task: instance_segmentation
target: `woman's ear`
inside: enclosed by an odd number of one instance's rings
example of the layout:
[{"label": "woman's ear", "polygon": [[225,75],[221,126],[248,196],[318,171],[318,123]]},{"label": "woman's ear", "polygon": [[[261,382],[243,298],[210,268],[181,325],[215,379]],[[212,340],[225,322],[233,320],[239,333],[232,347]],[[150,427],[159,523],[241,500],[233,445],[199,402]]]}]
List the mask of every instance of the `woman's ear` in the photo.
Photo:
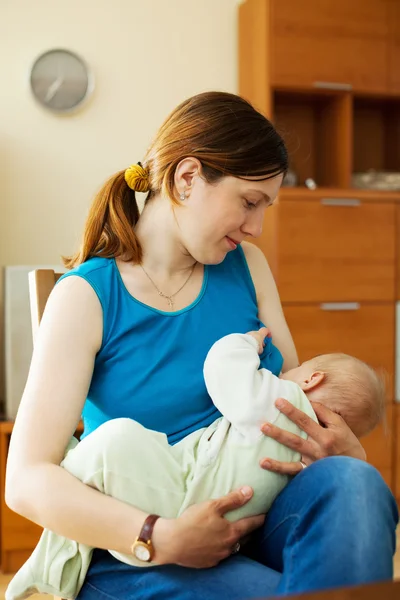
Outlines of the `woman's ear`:
[{"label": "woman's ear", "polygon": [[316,372],[312,372],[310,376],[301,383],[301,387],[303,391],[310,391],[321,385],[325,378],[326,374],[322,371],[314,371]]},{"label": "woman's ear", "polygon": [[201,164],[199,160],[195,158],[191,157],[186,158],[181,160],[178,164],[175,171],[174,180],[176,190],[178,190],[178,195],[180,195],[183,191],[188,190],[192,187],[193,181],[195,177],[201,175]]}]

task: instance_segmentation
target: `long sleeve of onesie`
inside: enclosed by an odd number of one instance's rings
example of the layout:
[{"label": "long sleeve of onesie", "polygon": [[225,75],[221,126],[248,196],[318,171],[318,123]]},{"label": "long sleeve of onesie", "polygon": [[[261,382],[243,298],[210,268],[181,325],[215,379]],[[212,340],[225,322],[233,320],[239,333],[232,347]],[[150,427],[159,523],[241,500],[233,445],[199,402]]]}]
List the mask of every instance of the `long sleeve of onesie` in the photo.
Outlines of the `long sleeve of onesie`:
[{"label": "long sleeve of onesie", "polygon": [[231,423],[234,428],[247,438],[255,439],[261,435],[260,427],[265,421],[274,422],[280,413],[274,403],[280,397],[285,397],[289,400],[303,393],[294,382],[280,379],[265,368],[260,368],[260,359],[258,353],[258,345],[255,339],[247,334],[231,334],[220,339],[213,345],[208,354],[204,366],[204,375],[207,389],[215,405],[226,419]]}]

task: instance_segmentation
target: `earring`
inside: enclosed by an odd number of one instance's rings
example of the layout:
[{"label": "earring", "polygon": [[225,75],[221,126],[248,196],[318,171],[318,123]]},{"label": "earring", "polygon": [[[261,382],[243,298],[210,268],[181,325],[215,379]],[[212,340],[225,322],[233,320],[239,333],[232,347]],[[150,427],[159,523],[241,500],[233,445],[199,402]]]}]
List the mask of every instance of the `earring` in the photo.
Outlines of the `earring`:
[{"label": "earring", "polygon": [[183,203],[186,199],[186,194],[184,190],[180,195],[180,199]]}]

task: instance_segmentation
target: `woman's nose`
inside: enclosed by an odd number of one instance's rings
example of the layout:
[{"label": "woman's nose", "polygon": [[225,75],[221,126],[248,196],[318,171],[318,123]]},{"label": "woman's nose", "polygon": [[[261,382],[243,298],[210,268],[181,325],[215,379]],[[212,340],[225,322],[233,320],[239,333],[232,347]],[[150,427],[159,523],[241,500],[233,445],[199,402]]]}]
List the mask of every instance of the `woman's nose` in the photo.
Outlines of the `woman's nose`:
[{"label": "woman's nose", "polygon": [[260,236],[262,232],[263,226],[264,210],[263,212],[255,213],[248,216],[243,226],[242,227],[242,231],[247,235],[256,238]]}]

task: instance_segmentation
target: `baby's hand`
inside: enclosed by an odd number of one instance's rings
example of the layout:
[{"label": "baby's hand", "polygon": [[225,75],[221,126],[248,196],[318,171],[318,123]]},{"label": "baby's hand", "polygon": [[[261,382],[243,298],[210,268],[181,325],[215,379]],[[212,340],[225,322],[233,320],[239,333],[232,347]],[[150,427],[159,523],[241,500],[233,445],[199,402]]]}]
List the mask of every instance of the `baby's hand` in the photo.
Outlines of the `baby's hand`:
[{"label": "baby's hand", "polygon": [[262,354],[263,351],[265,346],[265,342],[264,341],[266,337],[271,337],[271,334],[268,328],[264,327],[263,327],[256,331],[251,331],[246,335],[250,335],[257,341],[258,345],[258,354]]}]

